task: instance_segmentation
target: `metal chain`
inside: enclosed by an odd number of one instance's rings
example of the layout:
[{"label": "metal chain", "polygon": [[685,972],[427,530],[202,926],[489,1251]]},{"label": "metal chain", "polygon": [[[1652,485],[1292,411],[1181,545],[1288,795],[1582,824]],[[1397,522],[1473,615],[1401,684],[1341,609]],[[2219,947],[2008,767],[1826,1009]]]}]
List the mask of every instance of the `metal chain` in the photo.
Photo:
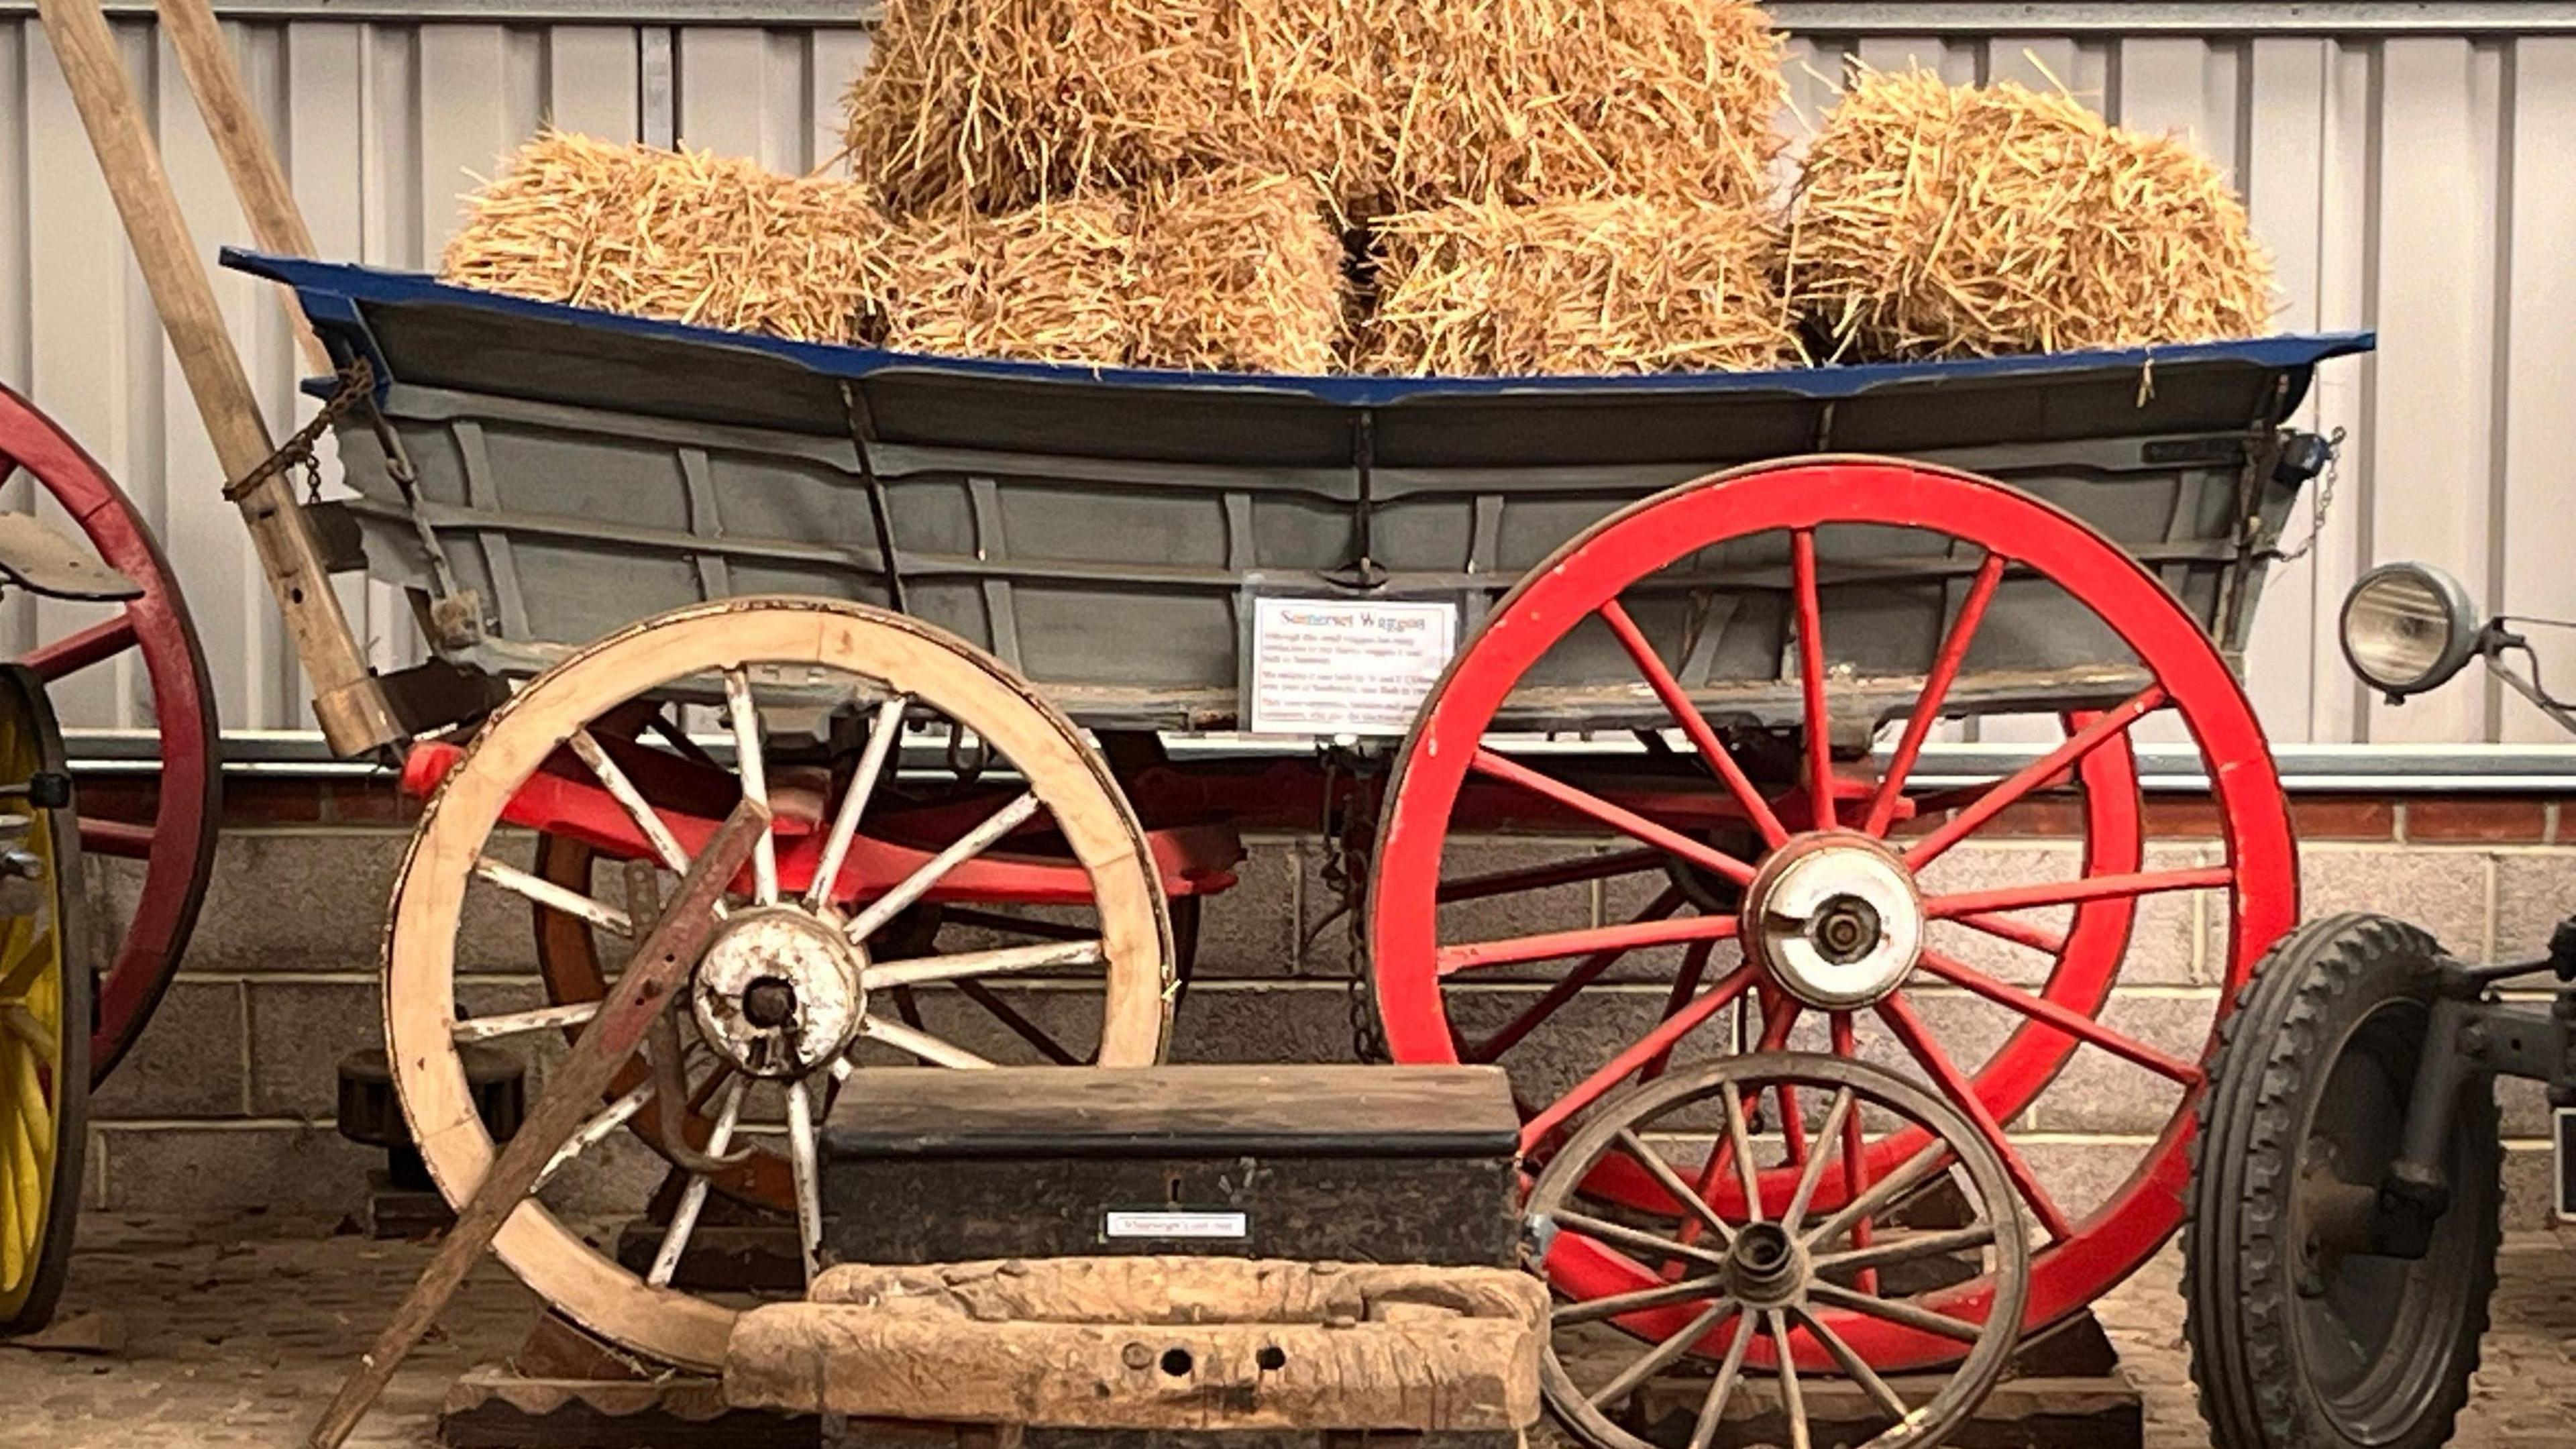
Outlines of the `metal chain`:
[{"label": "metal chain", "polygon": [[1362,771],[1350,768],[1346,750],[1327,744],[1319,750],[1323,774],[1323,800],[1319,831],[1325,846],[1319,872],[1323,884],[1339,899],[1335,910],[1316,925],[1306,944],[1310,945],[1336,915],[1344,921],[1347,941],[1346,1017],[1352,1058],[1363,1063],[1384,1063],[1389,1057],[1370,986],[1362,898],[1368,873],[1368,812],[1344,808],[1342,783],[1347,776],[1356,796]]},{"label": "metal chain", "polygon": [[316,414],[248,473],[224,486],[223,495],[227,501],[237,503],[273,477],[300,474],[306,482],[308,504],[320,503],[322,476],[316,448],[320,437],[362,401],[372,397],[374,378],[371,365],[363,358],[355,358],[337,374],[339,385]]},{"label": "metal chain", "polygon": [[2334,501],[2347,434],[2346,428],[2337,427],[2326,440],[2328,462],[2317,487],[2310,495],[2311,533],[2293,550],[2272,552],[2273,562],[2284,564],[2294,562],[2311,553],[2322,537]]}]

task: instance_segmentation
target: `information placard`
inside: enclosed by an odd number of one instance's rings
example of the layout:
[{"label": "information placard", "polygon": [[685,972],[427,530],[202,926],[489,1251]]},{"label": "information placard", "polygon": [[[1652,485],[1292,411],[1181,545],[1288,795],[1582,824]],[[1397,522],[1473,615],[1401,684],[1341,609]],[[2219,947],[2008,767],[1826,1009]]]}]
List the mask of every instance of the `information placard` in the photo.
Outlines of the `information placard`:
[{"label": "information placard", "polygon": [[1362,601],[1266,596],[1254,600],[1253,657],[1248,684],[1250,729],[1254,734],[1318,736],[1402,735],[1409,730],[1416,710],[1446,666],[1456,644],[1460,609],[1451,601]]}]

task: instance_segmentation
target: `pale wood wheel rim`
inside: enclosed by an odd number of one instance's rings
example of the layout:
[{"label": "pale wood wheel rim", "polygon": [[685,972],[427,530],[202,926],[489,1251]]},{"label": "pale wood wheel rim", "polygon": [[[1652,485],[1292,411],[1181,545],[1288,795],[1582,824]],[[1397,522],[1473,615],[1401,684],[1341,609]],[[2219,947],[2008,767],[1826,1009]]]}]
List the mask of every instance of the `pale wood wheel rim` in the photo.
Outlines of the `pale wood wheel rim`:
[{"label": "pale wood wheel rim", "polygon": [[[385,950],[385,1025],[395,1084],[429,1172],[451,1204],[467,1201],[493,1162],[494,1146],[475,1112],[455,1042],[455,948],[467,881],[509,798],[573,733],[621,703],[682,680],[752,665],[808,665],[854,675],[918,699],[970,728],[1017,768],[1090,878],[1098,906],[1105,971],[1099,1063],[1117,1067],[1158,1061],[1167,1029],[1172,932],[1145,838],[1106,765],[1072,723],[998,661],[943,631],[887,610],[816,598],[745,598],[674,611],[608,636],[547,671],[491,716],[425,808],[393,892]],[[596,1249],[537,1201],[515,1211],[495,1240],[495,1251],[538,1295],[581,1325],[633,1351],[685,1368],[719,1368],[735,1310],[725,1304],[647,1282]]]}]

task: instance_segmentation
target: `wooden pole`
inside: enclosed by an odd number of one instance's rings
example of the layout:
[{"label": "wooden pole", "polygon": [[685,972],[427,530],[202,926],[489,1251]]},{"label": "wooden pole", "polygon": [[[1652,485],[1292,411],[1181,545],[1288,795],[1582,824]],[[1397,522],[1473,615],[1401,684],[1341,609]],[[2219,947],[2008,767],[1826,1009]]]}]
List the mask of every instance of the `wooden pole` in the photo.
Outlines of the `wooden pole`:
[{"label": "wooden pole", "polygon": [[631,1057],[653,1024],[672,1006],[713,931],[720,900],[770,826],[769,810],[748,798],[739,804],[696,858],[675,896],[562,1062],[550,1070],[541,1099],[501,1150],[405,1301],[349,1376],[306,1440],[308,1449],[339,1449],[512,1214],[524,1203],[549,1161],[596,1110],[618,1067]]},{"label": "wooden pole", "polygon": [[[156,0],[159,17],[259,247],[268,252],[303,257],[319,255],[261,118],[251,105],[237,65],[208,0]],[[333,371],[332,361],[287,287],[277,288],[282,307],[308,366],[319,374]]]},{"label": "wooden pole", "polygon": [[[38,10],[179,364],[228,479],[244,479],[272,454],[273,443],[146,123],[98,0],[38,0]],[[318,544],[286,477],[280,472],[245,492],[237,501],[301,659],[315,686],[315,713],[332,748],[343,756],[364,754],[404,736],[330,585]]]}]

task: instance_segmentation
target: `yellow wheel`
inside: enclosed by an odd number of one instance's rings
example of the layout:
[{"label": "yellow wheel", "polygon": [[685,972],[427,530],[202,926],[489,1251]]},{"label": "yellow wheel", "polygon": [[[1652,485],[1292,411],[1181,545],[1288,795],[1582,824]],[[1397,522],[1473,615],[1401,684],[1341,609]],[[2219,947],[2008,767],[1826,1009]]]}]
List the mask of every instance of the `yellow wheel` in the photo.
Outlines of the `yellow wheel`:
[{"label": "yellow wheel", "polygon": [[81,1187],[87,1104],[93,984],[81,928],[80,860],[76,819],[68,804],[45,804],[68,790],[62,742],[39,679],[29,669],[0,665],[0,1335],[42,1327],[54,1310],[67,1269]]}]

